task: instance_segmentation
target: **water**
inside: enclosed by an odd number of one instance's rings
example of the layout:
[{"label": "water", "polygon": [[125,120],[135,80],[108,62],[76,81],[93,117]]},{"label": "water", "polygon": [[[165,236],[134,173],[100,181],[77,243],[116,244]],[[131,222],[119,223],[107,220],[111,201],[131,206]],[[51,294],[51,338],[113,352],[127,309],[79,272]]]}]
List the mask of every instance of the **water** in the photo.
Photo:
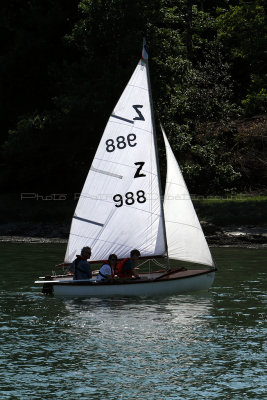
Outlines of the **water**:
[{"label": "water", "polygon": [[267,250],[231,249],[212,249],[219,269],[212,289],[207,293],[184,295],[159,299],[112,299],[62,300],[51,297],[44,297],[33,284],[35,278],[50,271],[52,265],[62,260],[65,245],[5,244],[0,245],[1,254],[0,327],[1,342],[0,355],[1,370],[0,379],[0,399],[40,399],[158,400],[175,399],[237,399],[264,399],[266,391],[264,376],[266,368],[266,335],[265,312],[266,266]]}]

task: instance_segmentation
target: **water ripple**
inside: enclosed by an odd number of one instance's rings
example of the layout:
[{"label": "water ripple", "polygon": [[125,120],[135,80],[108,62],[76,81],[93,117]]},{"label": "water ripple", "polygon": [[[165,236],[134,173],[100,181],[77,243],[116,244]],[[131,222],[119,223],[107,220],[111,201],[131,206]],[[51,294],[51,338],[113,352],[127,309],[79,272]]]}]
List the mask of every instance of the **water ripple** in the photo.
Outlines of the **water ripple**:
[{"label": "water ripple", "polygon": [[263,372],[266,368],[265,288],[262,281],[266,275],[263,263],[253,263],[253,274],[247,282],[245,277],[252,273],[249,265],[244,264],[249,258],[246,253],[241,262],[230,268],[236,273],[234,279],[230,273],[228,256],[234,257],[237,253],[226,251],[224,269],[220,272],[210,293],[179,296],[160,299],[110,299],[60,300],[50,297],[43,297],[32,285],[35,275],[34,267],[21,275],[19,281],[7,279],[0,291],[0,338],[1,342],[0,359],[2,370],[0,381],[0,393],[3,400],[12,399],[29,400],[50,399],[153,400],[188,399],[244,400],[265,398]]}]

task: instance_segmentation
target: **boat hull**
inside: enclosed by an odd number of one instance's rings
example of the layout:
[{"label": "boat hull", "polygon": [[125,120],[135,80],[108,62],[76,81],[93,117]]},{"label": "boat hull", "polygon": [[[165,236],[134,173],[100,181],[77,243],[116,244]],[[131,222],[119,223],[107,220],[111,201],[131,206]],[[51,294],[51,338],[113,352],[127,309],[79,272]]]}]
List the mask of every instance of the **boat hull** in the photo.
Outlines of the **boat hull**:
[{"label": "boat hull", "polygon": [[201,271],[186,271],[183,273],[177,273],[170,276],[166,276],[160,279],[133,281],[123,283],[103,284],[87,281],[63,281],[46,281],[47,288],[50,288],[55,296],[64,297],[111,297],[115,296],[128,297],[136,296],[143,297],[164,296],[182,294],[182,293],[203,290],[208,290],[211,286],[214,280],[215,274],[215,270],[203,270]]}]

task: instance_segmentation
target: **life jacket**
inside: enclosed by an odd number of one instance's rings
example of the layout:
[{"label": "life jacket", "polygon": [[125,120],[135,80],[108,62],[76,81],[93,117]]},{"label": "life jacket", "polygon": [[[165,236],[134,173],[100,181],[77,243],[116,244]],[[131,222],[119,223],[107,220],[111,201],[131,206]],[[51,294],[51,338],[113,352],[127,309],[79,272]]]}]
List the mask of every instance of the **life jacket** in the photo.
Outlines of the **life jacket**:
[{"label": "life jacket", "polygon": [[126,262],[127,260],[128,262],[129,258],[124,258],[126,259],[120,260],[118,261],[116,266],[115,269],[115,274],[120,278],[131,278],[132,276],[132,271],[130,271],[124,272],[123,269]]}]

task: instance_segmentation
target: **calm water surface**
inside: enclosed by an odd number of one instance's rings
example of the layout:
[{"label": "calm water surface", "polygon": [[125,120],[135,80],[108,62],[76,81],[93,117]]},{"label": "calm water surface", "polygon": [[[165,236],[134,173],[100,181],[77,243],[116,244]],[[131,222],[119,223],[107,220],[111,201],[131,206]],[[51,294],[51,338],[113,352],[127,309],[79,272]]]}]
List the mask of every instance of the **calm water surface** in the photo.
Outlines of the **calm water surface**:
[{"label": "calm water surface", "polygon": [[59,300],[52,297],[44,297],[33,283],[37,277],[51,271],[51,265],[61,261],[65,250],[64,245],[30,244],[2,244],[0,246],[1,287],[0,292],[0,333],[1,337],[0,360],[1,365],[0,384],[0,399],[90,399],[113,400],[218,399],[264,399],[266,391],[264,371],[266,371],[266,326],[265,319],[267,250],[225,249],[212,249],[219,269],[212,288],[209,292],[156,299],[115,299]]}]

